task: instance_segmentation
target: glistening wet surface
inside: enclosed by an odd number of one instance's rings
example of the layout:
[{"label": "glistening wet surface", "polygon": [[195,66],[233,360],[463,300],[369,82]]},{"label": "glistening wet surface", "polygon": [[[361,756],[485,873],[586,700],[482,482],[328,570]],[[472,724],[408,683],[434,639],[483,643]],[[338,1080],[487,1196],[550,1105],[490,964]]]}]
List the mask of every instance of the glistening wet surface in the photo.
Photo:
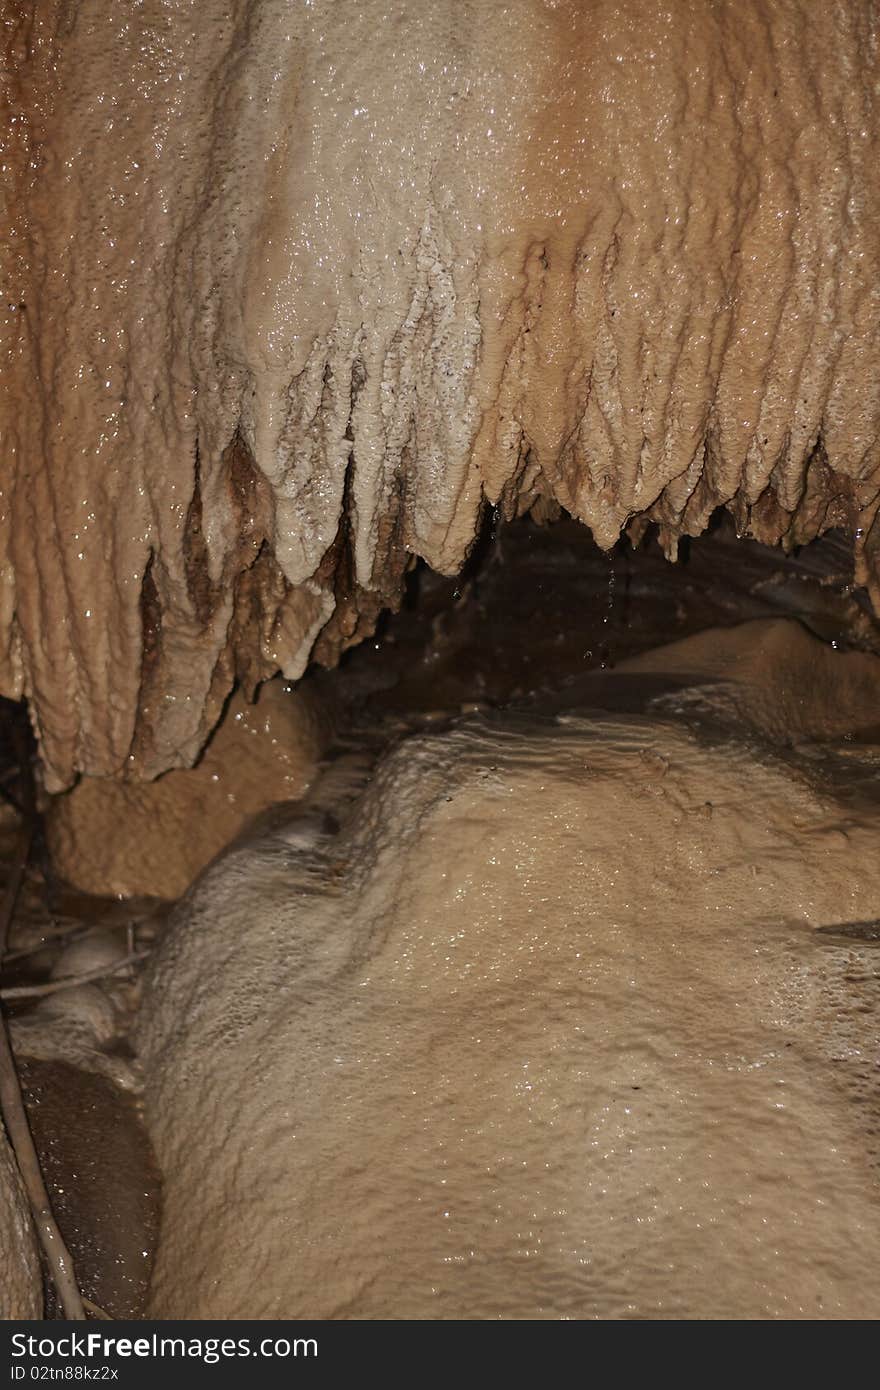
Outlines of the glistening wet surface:
[{"label": "glistening wet surface", "polygon": [[[63,1063],[23,1059],[19,1066],[29,1121],[36,1142],[55,1215],[72,1256],[81,1293],[113,1318],[136,1318],[143,1310],[158,1225],[159,1179],[136,1101],[105,1078]],[[61,1316],[56,1304],[52,1284],[47,1280],[46,1317]]]},{"label": "glistening wet surface", "polygon": [[[628,667],[642,655],[710,628],[726,630],[748,621],[792,619],[843,661],[849,651],[880,651],[877,627],[853,581],[847,542],[834,534],[793,557],[736,539],[728,525],[691,545],[681,564],[671,567],[651,541],[636,553],[622,546],[609,557],[598,551],[583,528],[564,521],[545,528],[526,521],[500,528],[462,580],[445,580],[420,570],[403,613],[385,621],[376,639],[351,652],[337,672],[313,672],[307,678],[337,709],[338,752],[361,755],[360,787],[383,747],[415,730],[450,727],[473,712],[509,709],[542,713],[581,708],[657,718],[659,728],[677,720],[710,749],[727,739],[733,757],[739,742],[783,766],[832,807],[805,827],[818,853],[842,856],[857,876],[880,806],[880,748],[867,724],[838,737],[772,739],[739,719],[737,707],[717,704],[709,677]],[[62,1086],[53,1062],[25,1062],[37,1136],[93,1300],[109,1312],[137,1314],[154,1233],[158,1207],[157,1183],[136,1105],[107,1079],[63,1068]],[[780,949],[798,957],[805,990],[821,975],[827,984],[814,1042],[816,1080],[842,1098],[854,1117],[868,1163],[877,1158],[876,1051],[862,1025],[877,1006],[876,919],[880,904],[862,901],[860,916],[843,899],[827,920],[780,918],[776,944],[743,934],[738,947],[743,952]],[[49,896],[35,861],[17,924],[5,985],[40,982],[70,937],[107,925],[109,913],[143,917],[144,905],[103,903],[50,884]],[[664,752],[651,748],[637,766],[647,788],[669,786]],[[325,778],[323,808],[343,820],[351,811],[351,787],[333,792],[333,761]],[[719,813],[708,790],[692,822],[709,826]],[[104,1158],[116,1145],[123,1146],[116,1184],[107,1180]],[[773,863],[757,863],[758,874],[774,875]],[[818,1303],[800,1316],[824,1316]]]},{"label": "glistening wet surface", "polygon": [[[282,831],[241,849],[206,875],[160,947],[143,1026],[148,1120],[165,1174],[165,1221],[151,1308],[157,1315],[274,1316],[293,1306],[301,1316],[344,1318],[867,1318],[880,1308],[875,1055],[878,977],[867,947],[818,935],[818,926],[868,920],[880,897],[878,818],[852,820],[758,739],[693,732],[682,719],[589,712],[543,717],[526,708],[464,719],[404,741],[383,763],[337,835],[296,844]],[[242,1106],[235,1125],[216,1122],[230,1095]]]}]

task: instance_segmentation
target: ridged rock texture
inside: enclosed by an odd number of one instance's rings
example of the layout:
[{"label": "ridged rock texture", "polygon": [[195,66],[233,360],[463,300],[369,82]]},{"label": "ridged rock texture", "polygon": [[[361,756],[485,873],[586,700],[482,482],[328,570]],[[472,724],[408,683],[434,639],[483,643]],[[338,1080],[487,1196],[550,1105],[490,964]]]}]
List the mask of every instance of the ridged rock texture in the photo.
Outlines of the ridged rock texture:
[{"label": "ridged rock texture", "polygon": [[[493,715],[406,740],[383,760],[338,835],[307,836],[297,822],[218,858],[172,913],[146,982],[138,1043],[146,1077],[145,1118],[163,1176],[163,1213],[148,1315],[159,1318],[510,1319],[876,1318],[880,1297],[878,1240],[874,945],[846,934],[870,926],[880,895],[877,812],[841,802],[756,740],[695,733],[681,720],[592,712],[588,718]],[[755,624],[742,652],[756,659],[739,694],[739,724],[758,723],[774,683],[756,681],[764,635]],[[711,667],[717,635],[667,654]],[[801,644],[777,630],[766,635],[797,673]],[[824,725],[823,701],[806,687],[805,721]]]},{"label": "ridged rock texture", "polygon": [[757,538],[793,546],[836,524],[852,527],[861,582],[878,585],[880,207],[877,102],[878,8],[867,0],[471,0],[289,3],[259,0],[5,0],[4,193],[0,690],[30,698],[51,788],[66,786],[76,774],[152,776],[195,759],[235,679],[247,692],[276,669],[297,679],[312,655],[330,662],[396,600],[413,555],[449,574],[463,563],[486,505],[551,517],[559,505],[589,524],[601,546],[657,522],[669,554],[722,504]]},{"label": "ridged rock texture", "polygon": [[18,1170],[4,1132],[0,1128],[0,1319],[37,1319],[42,1315],[42,1288],[36,1238]]}]

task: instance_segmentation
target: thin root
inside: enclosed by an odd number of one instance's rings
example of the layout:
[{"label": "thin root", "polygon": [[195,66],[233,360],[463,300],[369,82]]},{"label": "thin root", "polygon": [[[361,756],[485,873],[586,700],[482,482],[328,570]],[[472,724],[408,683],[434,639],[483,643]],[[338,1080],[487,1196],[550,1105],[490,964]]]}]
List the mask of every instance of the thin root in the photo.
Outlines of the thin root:
[{"label": "thin root", "polygon": [[[5,1018],[0,1017],[0,1109],[31,1208],[38,1235],[66,1318],[70,1320],[85,1320],[86,1315],[76,1279],[73,1263],[55,1220],[27,1119],[18,1075],[8,1036]],[[0,964],[1,966],[10,924],[29,857],[34,822],[32,817],[25,817],[16,844],[16,852],[0,910]]]},{"label": "thin root", "polygon": [[84,1296],[82,1302],[87,1313],[93,1318],[101,1320],[115,1320],[113,1316],[105,1311],[99,1306]]},{"label": "thin root", "polygon": [[140,962],[147,958],[151,952],[145,949],[130,954],[111,965],[101,966],[89,971],[36,985],[20,986],[12,986],[0,988],[0,1000],[18,1000],[45,996],[92,981],[114,975],[124,968]]}]

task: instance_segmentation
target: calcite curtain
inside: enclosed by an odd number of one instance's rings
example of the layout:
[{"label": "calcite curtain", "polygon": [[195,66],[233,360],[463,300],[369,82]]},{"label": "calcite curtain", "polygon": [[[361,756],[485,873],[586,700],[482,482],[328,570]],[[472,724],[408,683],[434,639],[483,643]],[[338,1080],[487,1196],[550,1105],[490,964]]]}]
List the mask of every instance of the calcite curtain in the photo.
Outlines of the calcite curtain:
[{"label": "calcite curtain", "polygon": [[50,788],[67,786],[76,774],[150,776],[193,762],[236,680],[248,691],[278,669],[296,679],[313,655],[330,662],[396,600],[413,556],[449,574],[462,564],[487,505],[507,515],[568,509],[606,546],[655,522],[671,556],[681,535],[700,533],[717,507],[729,507],[743,532],[791,547],[837,524],[852,530],[860,581],[878,589],[880,238],[877,5],[870,0],[435,0],[4,0],[2,399],[0,403],[0,691],[29,698]]}]

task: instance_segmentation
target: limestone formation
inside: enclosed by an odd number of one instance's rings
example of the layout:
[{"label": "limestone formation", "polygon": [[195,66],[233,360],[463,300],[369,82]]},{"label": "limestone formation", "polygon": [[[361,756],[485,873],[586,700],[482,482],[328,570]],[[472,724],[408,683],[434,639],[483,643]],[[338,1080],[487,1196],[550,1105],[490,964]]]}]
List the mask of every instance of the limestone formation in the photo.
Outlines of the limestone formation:
[{"label": "limestone formation", "polygon": [[700,533],[716,506],[729,507],[742,531],[791,547],[836,524],[852,528],[861,580],[878,592],[880,208],[877,84],[878,12],[873,0],[504,0],[291,5],[282,0],[26,0],[6,8],[7,81],[0,129],[5,196],[0,511],[0,691],[29,697],[51,789],[68,786],[76,775],[150,777],[195,761],[235,680],[246,693],[278,669],[295,680],[312,657],[331,662],[395,601],[414,555],[447,574],[461,565],[487,506],[512,514],[563,507],[590,526],[601,546],[655,522],[671,555],[680,535]]},{"label": "limestone formation", "polygon": [[61,877],[82,891],[103,896],[145,895],[173,899],[183,893],[201,870],[259,813],[272,804],[299,800],[314,775],[327,733],[326,720],[302,689],[293,691],[277,680],[262,686],[257,702],[251,706],[237,693],[195,769],[174,770],[150,783],[121,782],[110,778],[85,778],[51,805],[47,822],[54,867]]},{"label": "limestone formation", "polygon": [[840,740],[876,740],[880,731],[880,659],[872,653],[839,649],[814,637],[797,621],[783,618],[752,621],[727,629],[711,629],[617,664],[616,676],[647,676],[655,672],[682,683],[683,691],[663,697],[658,703],[667,710],[685,711],[728,723],[742,735],[749,727],[771,741],[787,745]]},{"label": "limestone formation", "polygon": [[875,983],[869,945],[820,933],[876,917],[880,880],[876,816],[840,806],[760,745],[693,736],[682,723],[639,716],[469,719],[450,732],[408,740],[384,762],[341,835],[303,841],[275,833],[218,861],[177,909],[148,986],[141,1030],[147,1120],[163,1174],[163,1217],[150,1313],[161,1318],[875,1318],[879,1304],[877,1138],[872,1119]]}]

